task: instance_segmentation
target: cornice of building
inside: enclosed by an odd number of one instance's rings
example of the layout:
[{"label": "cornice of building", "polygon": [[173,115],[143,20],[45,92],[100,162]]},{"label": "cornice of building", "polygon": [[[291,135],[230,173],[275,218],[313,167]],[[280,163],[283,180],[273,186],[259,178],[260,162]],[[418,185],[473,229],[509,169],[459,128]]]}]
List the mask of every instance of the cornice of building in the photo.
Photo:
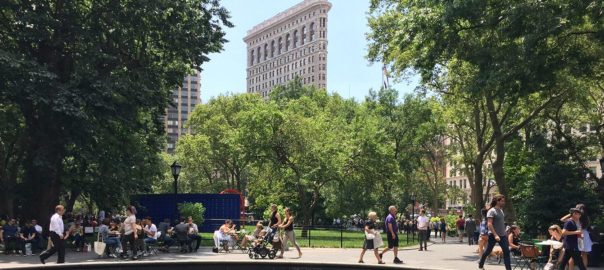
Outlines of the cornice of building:
[{"label": "cornice of building", "polygon": [[316,6],[327,5],[329,10],[332,5],[329,1],[325,0],[304,0],[304,1],[284,11],[283,11],[272,17],[255,26],[251,29],[247,31],[247,35],[242,39],[246,42],[252,37],[261,32],[265,30],[271,26],[285,21],[295,15],[312,7]]}]

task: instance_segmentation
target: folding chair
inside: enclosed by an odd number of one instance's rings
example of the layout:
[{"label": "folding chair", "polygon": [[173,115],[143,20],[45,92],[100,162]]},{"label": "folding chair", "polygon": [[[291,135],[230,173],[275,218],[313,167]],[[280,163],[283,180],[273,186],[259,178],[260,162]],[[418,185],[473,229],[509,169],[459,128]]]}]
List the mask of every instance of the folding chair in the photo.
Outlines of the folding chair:
[{"label": "folding chair", "polygon": [[542,267],[540,258],[540,254],[539,250],[536,246],[532,245],[525,244],[521,244],[520,247],[521,256],[520,269],[522,270],[527,269],[536,270],[534,269],[539,269]]}]

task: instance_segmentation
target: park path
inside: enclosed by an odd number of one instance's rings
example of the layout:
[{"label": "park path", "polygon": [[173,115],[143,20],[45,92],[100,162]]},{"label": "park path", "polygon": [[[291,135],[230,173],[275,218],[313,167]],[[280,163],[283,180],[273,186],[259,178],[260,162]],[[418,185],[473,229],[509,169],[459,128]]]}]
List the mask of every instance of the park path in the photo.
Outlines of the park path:
[{"label": "park path", "polygon": [[[428,251],[419,251],[415,248],[407,248],[399,252],[399,257],[405,262],[401,266],[392,264],[393,255],[390,251],[384,257],[385,262],[393,268],[446,269],[477,269],[478,256],[475,252],[477,246],[471,246],[452,241],[446,244],[434,243],[428,247]],[[285,258],[278,261],[297,263],[311,262],[316,263],[330,263],[357,264],[360,249],[316,248],[302,248],[303,257],[299,259],[294,258],[297,254],[294,248],[285,253]],[[173,253],[161,254],[141,259],[141,261],[164,261],[175,260],[198,261],[243,261],[254,262],[247,255],[237,251],[228,254],[222,253],[212,253],[210,249],[204,248],[198,252],[186,254]],[[23,256],[0,255],[0,269],[30,266],[34,265],[41,266],[37,256],[21,257]],[[80,253],[68,252],[66,259],[68,263],[94,263],[115,262],[115,259],[100,259],[93,253]],[[498,270],[505,269],[503,264],[499,265],[493,261],[488,261],[484,268],[488,270]],[[367,252],[364,260],[366,264],[375,264],[376,260],[373,253]],[[57,257],[51,257],[46,264],[50,266]],[[600,267],[590,269],[604,269]]]}]

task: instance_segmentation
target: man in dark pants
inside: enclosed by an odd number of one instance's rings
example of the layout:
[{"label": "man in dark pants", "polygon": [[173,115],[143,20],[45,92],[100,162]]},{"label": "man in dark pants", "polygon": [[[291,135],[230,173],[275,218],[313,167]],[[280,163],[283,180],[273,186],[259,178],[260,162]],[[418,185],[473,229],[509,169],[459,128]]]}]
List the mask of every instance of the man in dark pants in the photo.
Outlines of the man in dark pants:
[{"label": "man in dark pants", "polygon": [[398,231],[398,227],[396,219],[397,210],[395,206],[390,206],[388,210],[389,210],[389,214],[385,221],[387,239],[388,243],[388,247],[382,251],[379,255],[381,260],[384,253],[392,249],[394,253],[394,264],[402,264],[403,262],[398,257],[398,248],[399,244]]},{"label": "man in dark pants", "polygon": [[570,211],[571,215],[571,219],[566,222],[563,229],[562,234],[564,237],[563,245],[564,243],[564,254],[561,262],[559,265],[559,270],[564,270],[570,258],[573,258],[574,262],[578,265],[581,270],[585,270],[586,268],[581,257],[578,245],[578,238],[583,238],[582,232],[578,230],[576,223],[580,220],[582,214],[581,210],[573,207]]},{"label": "man in dark pants", "polygon": [[199,236],[199,232],[197,224],[193,223],[193,220],[191,216],[188,217],[189,235],[189,237],[193,243],[194,240],[196,243],[196,245],[194,251],[197,252],[200,246],[201,241],[201,237]]},{"label": "man in dark pants", "polygon": [[468,215],[468,219],[465,222],[465,228],[466,234],[468,238],[468,244],[471,245],[475,244],[474,241],[474,236],[476,229],[476,222],[473,218],[472,215]]},{"label": "man in dark pants", "polygon": [[58,252],[58,256],[57,263],[61,264],[65,262],[65,240],[70,235],[67,233],[65,233],[63,219],[62,221],[62,216],[64,213],[64,207],[61,205],[57,205],[55,208],[55,214],[51,218],[49,227],[50,237],[52,241],[53,246],[49,249],[41,253],[39,257],[42,264],[45,264],[45,260],[52,256],[56,252]]},{"label": "man in dark pants", "polygon": [[505,202],[505,197],[502,195],[495,195],[490,204],[491,207],[487,213],[487,226],[489,231],[487,248],[482,255],[479,262],[479,269],[484,269],[484,264],[486,259],[491,253],[496,243],[499,244],[503,252],[506,270],[511,270],[511,263],[508,239],[506,236],[506,232],[503,209]]}]

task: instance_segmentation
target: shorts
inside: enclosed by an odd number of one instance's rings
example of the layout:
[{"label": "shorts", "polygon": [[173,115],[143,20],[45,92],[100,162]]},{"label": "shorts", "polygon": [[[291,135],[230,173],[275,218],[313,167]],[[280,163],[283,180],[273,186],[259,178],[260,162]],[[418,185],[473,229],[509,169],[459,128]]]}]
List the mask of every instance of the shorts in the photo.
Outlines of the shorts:
[{"label": "shorts", "polygon": [[392,233],[387,233],[388,248],[391,249],[394,247],[398,247],[399,245],[399,238],[397,233],[394,239],[392,238]]},{"label": "shorts", "polygon": [[368,249],[371,250],[375,249],[374,245],[374,241],[372,238],[371,240],[367,239],[364,242],[364,244],[363,249],[368,250]]}]

